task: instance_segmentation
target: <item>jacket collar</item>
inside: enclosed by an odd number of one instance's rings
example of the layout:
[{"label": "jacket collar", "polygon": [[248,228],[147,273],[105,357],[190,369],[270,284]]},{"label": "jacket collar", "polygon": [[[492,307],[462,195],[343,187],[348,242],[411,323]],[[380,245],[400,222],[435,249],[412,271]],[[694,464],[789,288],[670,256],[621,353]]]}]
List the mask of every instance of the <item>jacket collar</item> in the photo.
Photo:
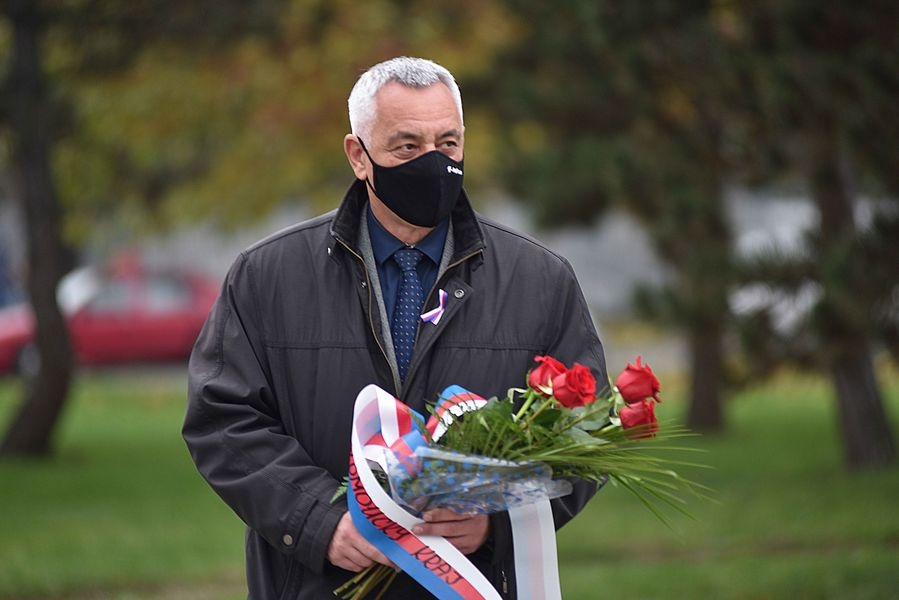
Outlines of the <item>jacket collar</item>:
[{"label": "jacket collar", "polygon": [[[332,237],[359,254],[359,223],[368,201],[368,193],[364,181],[357,179],[348,189],[332,220],[330,230]],[[454,250],[453,261],[460,260],[482,250],[485,246],[484,235],[476,215],[464,190],[451,215]]]}]

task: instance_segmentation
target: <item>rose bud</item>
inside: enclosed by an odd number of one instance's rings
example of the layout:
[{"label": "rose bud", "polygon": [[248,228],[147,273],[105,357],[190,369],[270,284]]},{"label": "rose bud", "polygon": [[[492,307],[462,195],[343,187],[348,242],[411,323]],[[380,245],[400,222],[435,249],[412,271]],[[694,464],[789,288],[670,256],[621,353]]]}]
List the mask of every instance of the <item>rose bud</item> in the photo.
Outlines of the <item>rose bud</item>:
[{"label": "rose bud", "polygon": [[641,357],[637,356],[636,365],[627,364],[626,368],[616,379],[615,384],[626,403],[630,404],[640,402],[648,398],[652,398],[659,402],[660,383],[648,365],[641,365]]},{"label": "rose bud", "polygon": [[619,416],[621,420],[622,428],[627,429],[640,428],[634,432],[632,437],[637,438],[646,438],[653,437],[658,429],[658,423],[654,411],[655,403],[648,399],[623,406],[620,411]]}]

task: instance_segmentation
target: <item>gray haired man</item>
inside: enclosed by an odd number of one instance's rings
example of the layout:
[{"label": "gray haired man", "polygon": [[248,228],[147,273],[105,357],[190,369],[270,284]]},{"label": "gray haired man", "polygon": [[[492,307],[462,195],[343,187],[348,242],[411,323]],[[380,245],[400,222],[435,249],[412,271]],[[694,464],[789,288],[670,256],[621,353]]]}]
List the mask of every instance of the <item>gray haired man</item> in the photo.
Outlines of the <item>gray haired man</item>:
[{"label": "gray haired man", "polygon": [[[346,499],[331,500],[348,469],[354,398],[365,385],[377,384],[422,414],[448,384],[458,384],[488,398],[522,384],[535,355],[550,355],[567,364],[577,361],[589,367],[598,381],[607,381],[603,351],[569,262],[539,243],[475,213],[463,188],[465,132],[460,91],[450,71],[426,59],[399,57],[374,66],[360,77],[348,99],[351,133],[344,138],[344,150],[356,178],[337,210],[276,233],[247,249],[235,260],[190,360],[189,404],[182,432],[201,475],[247,525],[247,581],[251,600],[324,599],[353,574],[371,565],[391,562],[359,533],[348,515]],[[438,510],[426,514],[420,533],[441,535],[468,557],[505,598],[516,598],[511,532],[507,515],[473,516]],[[576,481],[573,493],[552,503],[556,528],[568,522],[594,494],[596,486]],[[384,598],[408,599],[429,597],[426,590],[401,573]],[[444,315],[436,324],[406,318],[435,308],[440,290],[446,299]]]}]

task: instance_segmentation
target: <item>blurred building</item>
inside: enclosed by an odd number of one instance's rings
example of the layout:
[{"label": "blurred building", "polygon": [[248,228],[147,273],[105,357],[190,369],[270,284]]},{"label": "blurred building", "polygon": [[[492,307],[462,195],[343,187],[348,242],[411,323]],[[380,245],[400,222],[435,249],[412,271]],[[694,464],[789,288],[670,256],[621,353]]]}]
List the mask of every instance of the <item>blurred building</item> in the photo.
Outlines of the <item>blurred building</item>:
[{"label": "blurred building", "polygon": [[[537,231],[525,207],[509,198],[494,197],[479,207],[487,216],[533,236],[569,259],[580,280],[591,309],[598,320],[623,318],[629,316],[632,291],[637,284],[663,284],[667,278],[665,265],[658,257],[642,227],[626,213],[613,212],[600,222],[556,230]],[[167,234],[139,242],[143,261],[148,265],[192,267],[221,278],[240,251],[266,235],[312,216],[307,206],[289,202],[258,222],[234,231],[221,231],[208,224],[195,224]],[[816,213],[808,199],[799,194],[761,196],[737,189],[728,196],[728,207],[734,227],[738,252],[743,255],[751,255],[775,247],[787,252],[798,250],[802,241],[802,231],[813,225]],[[24,261],[23,229],[13,203],[0,200],[0,252],[5,251],[13,274]],[[865,222],[869,204],[862,202],[859,209],[860,222]],[[97,253],[88,248],[88,255]]]},{"label": "blurred building", "polygon": [[[556,230],[537,231],[525,206],[509,198],[496,196],[478,206],[487,216],[533,236],[569,259],[581,283],[588,303],[601,332],[606,325],[632,316],[631,299],[635,286],[642,284],[661,285],[668,279],[667,270],[640,224],[626,214],[615,211],[599,222]],[[146,239],[137,243],[144,265],[164,267],[172,266],[196,269],[220,280],[239,253],[254,242],[280,229],[313,216],[308,207],[299,203],[287,203],[258,222],[234,231],[222,231],[209,224],[194,224],[163,236]],[[799,250],[802,242],[802,232],[812,226],[817,217],[813,204],[800,193],[759,195],[742,190],[735,190],[728,194],[728,207],[735,233],[737,251],[745,257],[775,247],[787,252]],[[23,228],[13,202],[0,200],[0,252],[5,250],[13,274],[24,261]],[[765,291],[744,290],[739,300],[750,305],[765,299],[752,296]],[[870,203],[862,201],[859,205],[859,220],[862,225],[870,213]],[[656,351],[672,357],[682,355],[681,348]],[[88,248],[85,255],[101,260],[101,250]]]}]

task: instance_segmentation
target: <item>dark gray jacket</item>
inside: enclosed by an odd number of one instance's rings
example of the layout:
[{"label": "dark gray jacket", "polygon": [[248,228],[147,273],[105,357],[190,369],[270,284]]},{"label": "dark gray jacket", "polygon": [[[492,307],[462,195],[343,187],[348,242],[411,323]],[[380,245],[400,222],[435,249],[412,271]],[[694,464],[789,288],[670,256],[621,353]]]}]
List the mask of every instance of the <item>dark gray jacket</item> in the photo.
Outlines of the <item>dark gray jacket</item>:
[{"label": "dark gray jacket", "polygon": [[[511,387],[522,387],[535,355],[549,354],[568,364],[577,361],[590,367],[600,383],[607,380],[602,348],[572,269],[566,261],[537,242],[476,215],[464,195],[453,213],[449,250],[424,307],[434,308],[437,288],[448,291],[446,311],[438,326],[422,322],[405,384],[399,388],[386,323],[379,302],[379,283],[365,263],[359,229],[367,199],[364,183],[356,181],[336,211],[278,232],[241,253],[230,270],[219,298],[195,346],[189,365],[189,400],[183,434],[198,469],[212,487],[247,525],[247,578],[251,600],[324,599],[351,575],[327,562],[327,546],[347,503],[330,500],[348,467],[352,410],[357,393],[370,382],[390,391],[420,412],[449,384],[458,384],[485,397],[504,394]],[[471,558],[499,588],[514,597],[511,538],[506,516],[494,515],[491,540]],[[581,509],[596,489],[580,481],[572,495],[552,502],[557,528]],[[425,596],[412,580],[401,574],[387,598],[420,598]]]}]

